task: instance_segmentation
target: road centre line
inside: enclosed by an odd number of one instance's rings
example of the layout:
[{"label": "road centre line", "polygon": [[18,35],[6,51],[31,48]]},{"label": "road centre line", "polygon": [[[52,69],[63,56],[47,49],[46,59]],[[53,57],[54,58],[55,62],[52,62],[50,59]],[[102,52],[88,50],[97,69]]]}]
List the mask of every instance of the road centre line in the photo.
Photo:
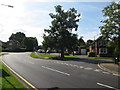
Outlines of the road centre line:
[{"label": "road centre line", "polygon": [[103,72],[101,73],[110,74],[109,72],[108,72]]},{"label": "road centre line", "polygon": [[113,89],[118,90],[118,89],[111,86],[100,83],[97,83],[98,85],[109,88]]},{"label": "road centre line", "polygon": [[82,66],[80,66],[80,68],[85,68]]},{"label": "road centre line", "polygon": [[77,65],[74,65],[74,67],[77,67]]},{"label": "road centre line", "polygon": [[93,71],[100,72],[102,70],[96,69]]},{"label": "road centre line", "polygon": [[93,68],[83,68],[86,70],[91,70]]},{"label": "road centre line", "polygon": [[112,75],[119,76],[120,76],[120,75],[116,74],[114,74]]},{"label": "road centre line", "polygon": [[48,67],[42,66],[43,68],[53,71],[60,73],[65,75],[70,76],[70,74],[57,70],[53,69]]}]

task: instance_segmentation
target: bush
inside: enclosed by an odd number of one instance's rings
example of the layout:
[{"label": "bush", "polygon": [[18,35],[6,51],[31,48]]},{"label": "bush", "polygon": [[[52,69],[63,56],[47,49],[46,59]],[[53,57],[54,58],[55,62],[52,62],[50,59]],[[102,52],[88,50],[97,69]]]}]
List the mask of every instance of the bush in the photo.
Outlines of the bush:
[{"label": "bush", "polygon": [[[2,52],[27,52],[28,50],[25,49],[25,48],[17,48],[13,50],[6,49],[2,50]],[[29,50],[30,51],[30,50]],[[32,50],[31,51],[32,51]]]},{"label": "bush", "polygon": [[95,52],[89,52],[87,53],[88,57],[96,57],[96,56]]},{"label": "bush", "polygon": [[69,55],[68,51],[66,51],[65,50],[64,55]]}]

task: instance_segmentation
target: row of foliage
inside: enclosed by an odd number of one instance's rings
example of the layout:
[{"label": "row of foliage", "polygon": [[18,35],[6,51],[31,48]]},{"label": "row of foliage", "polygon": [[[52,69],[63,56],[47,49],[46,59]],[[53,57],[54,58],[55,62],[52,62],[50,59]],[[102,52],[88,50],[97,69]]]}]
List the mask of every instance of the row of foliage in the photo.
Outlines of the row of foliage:
[{"label": "row of foliage", "polygon": [[[37,37],[26,37],[26,35],[25,34],[21,32],[17,32],[17,33],[11,35],[8,42],[3,42],[2,48],[3,46],[2,50],[3,48],[3,51],[17,51],[15,52],[24,51],[32,51],[37,49],[38,47],[38,42],[36,38]],[[11,46],[8,44],[12,43],[12,45]]]},{"label": "row of foliage", "polygon": [[102,24],[104,25],[100,26],[101,33],[104,39],[109,40],[109,46],[110,46],[114,48],[113,54],[114,52],[114,57],[118,58],[114,60],[118,60],[114,62],[116,62],[120,61],[120,3],[119,2],[117,3],[114,2],[110,5],[109,5],[102,10],[103,14],[104,17],[108,17],[104,20],[100,22],[104,23]]}]

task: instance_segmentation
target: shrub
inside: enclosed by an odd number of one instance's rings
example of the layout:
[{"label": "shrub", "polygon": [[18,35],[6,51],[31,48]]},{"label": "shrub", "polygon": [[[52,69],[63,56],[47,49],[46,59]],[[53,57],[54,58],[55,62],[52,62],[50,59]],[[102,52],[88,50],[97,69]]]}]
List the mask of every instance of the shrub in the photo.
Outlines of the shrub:
[{"label": "shrub", "polygon": [[87,53],[88,57],[96,57],[96,56],[95,52],[89,52]]}]

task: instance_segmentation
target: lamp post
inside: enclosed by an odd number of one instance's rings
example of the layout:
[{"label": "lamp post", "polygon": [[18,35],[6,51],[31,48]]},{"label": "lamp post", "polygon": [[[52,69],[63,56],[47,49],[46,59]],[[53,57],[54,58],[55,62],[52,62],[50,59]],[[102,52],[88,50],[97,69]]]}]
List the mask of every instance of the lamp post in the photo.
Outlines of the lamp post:
[{"label": "lamp post", "polygon": [[96,56],[97,54],[97,50],[98,52],[97,47],[97,42],[95,42],[95,36],[97,37],[99,34],[95,35],[94,38],[94,49]]},{"label": "lamp post", "polygon": [[10,5],[2,4],[0,5],[6,6],[12,8],[14,8],[14,6]]}]

